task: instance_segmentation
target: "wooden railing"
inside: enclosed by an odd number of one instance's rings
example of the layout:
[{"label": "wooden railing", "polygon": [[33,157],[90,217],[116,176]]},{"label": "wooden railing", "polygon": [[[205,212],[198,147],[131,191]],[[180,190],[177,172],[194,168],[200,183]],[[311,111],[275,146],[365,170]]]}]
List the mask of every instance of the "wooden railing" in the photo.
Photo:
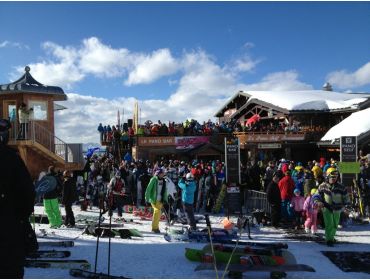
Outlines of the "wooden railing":
[{"label": "wooden railing", "polygon": [[37,143],[42,146],[65,162],[67,163],[78,162],[80,159],[74,159],[73,153],[69,147],[69,145],[55,135],[44,127],[34,121],[30,121],[28,125],[28,129],[25,131],[25,135],[21,135],[19,132],[20,130],[20,126],[13,122],[12,128],[10,132],[10,140],[13,141],[22,141],[20,140],[32,141],[33,143]]}]

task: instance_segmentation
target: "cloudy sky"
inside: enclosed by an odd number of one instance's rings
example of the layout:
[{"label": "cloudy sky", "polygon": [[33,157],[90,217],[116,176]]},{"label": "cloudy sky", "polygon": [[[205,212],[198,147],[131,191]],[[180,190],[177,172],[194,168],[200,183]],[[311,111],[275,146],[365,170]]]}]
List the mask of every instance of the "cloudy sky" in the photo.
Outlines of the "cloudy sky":
[{"label": "cloudy sky", "polygon": [[23,74],[25,65],[29,65],[34,78],[43,84],[63,87],[69,101],[59,103],[69,109],[56,113],[56,135],[67,142],[98,142],[97,124],[101,123],[115,125],[119,109],[124,120],[131,119],[135,100],[139,103],[141,120],[183,121],[187,118],[194,118],[200,121],[211,119],[224,102],[239,90],[303,90],[320,89],[325,82],[329,81],[337,92],[370,92],[370,2],[362,2],[189,2],[0,2],[0,84],[5,84],[15,80]]}]

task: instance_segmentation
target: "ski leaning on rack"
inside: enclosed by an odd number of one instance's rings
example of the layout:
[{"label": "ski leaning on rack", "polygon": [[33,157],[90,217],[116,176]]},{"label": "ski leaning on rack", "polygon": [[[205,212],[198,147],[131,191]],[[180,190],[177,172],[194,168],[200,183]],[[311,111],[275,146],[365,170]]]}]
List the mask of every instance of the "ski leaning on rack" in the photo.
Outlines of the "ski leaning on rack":
[{"label": "ski leaning on rack", "polygon": [[79,269],[71,269],[70,272],[69,272],[72,277],[80,278],[93,279],[130,279],[130,278],[122,276],[114,276],[102,273],[93,273],[95,272]]},{"label": "ski leaning on rack", "polygon": [[74,241],[69,240],[66,240],[62,241],[38,241],[39,246],[42,247],[73,247],[74,245]]},{"label": "ski leaning on rack", "polygon": [[[227,271],[238,272],[258,271],[277,272],[289,272],[298,271],[311,272],[315,272],[315,269],[308,265],[302,264],[294,264],[272,265],[258,265],[230,264]],[[214,270],[214,265],[211,263],[200,263],[195,269],[195,271],[206,270]],[[222,270],[226,269],[226,264],[220,263],[217,265],[217,269]]]},{"label": "ski leaning on rack", "polygon": [[70,257],[71,253],[70,251],[65,251],[47,250],[38,250],[40,251],[33,252],[27,255],[28,260],[29,259],[42,258],[65,258]]},{"label": "ski leaning on rack", "polygon": [[27,267],[42,268],[51,268],[70,269],[90,269],[90,265],[88,261],[86,260],[55,260],[27,259],[25,263],[26,268]]}]

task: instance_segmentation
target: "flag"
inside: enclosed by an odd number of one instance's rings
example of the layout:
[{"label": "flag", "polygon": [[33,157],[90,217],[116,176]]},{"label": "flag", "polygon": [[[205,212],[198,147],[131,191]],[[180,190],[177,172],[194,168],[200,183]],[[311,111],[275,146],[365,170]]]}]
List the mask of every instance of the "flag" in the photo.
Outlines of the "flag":
[{"label": "flag", "polygon": [[117,119],[118,129],[120,129],[120,113],[118,109],[117,111]]},{"label": "flag", "polygon": [[138,102],[136,101],[135,100],[134,109],[133,122],[133,126],[135,133],[137,133],[138,127]]}]

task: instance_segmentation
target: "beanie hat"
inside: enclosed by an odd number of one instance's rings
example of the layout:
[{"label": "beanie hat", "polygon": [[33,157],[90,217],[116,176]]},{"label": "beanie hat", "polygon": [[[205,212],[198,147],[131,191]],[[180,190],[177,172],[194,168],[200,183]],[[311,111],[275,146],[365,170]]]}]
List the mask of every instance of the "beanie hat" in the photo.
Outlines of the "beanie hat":
[{"label": "beanie hat", "polygon": [[297,188],[295,188],[294,191],[294,193],[299,193],[297,192],[301,193],[301,190]]},{"label": "beanie hat", "polygon": [[318,189],[315,188],[311,189],[311,190],[310,194],[313,195],[318,191],[316,190]]}]

